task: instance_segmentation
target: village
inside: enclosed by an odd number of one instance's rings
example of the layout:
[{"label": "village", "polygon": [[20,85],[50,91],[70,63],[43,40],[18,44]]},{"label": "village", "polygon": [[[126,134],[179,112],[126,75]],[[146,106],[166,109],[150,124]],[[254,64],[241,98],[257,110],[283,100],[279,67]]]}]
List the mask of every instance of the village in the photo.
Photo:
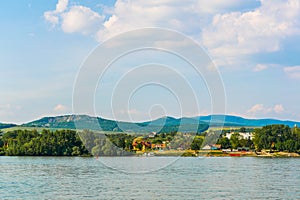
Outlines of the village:
[{"label": "village", "polygon": [[[200,135],[194,135],[190,133],[186,133],[160,134],[153,132],[145,136],[140,136],[135,138],[132,143],[133,150],[135,151],[137,155],[148,156],[175,156],[179,155],[188,156],[254,156],[254,146],[252,141],[254,137],[254,132],[246,131],[244,127],[241,130],[237,129],[232,129],[225,131],[221,132],[219,130],[215,131],[209,131],[204,133]],[[209,137],[214,135],[215,137]],[[216,139],[216,134],[218,136]],[[213,138],[215,139],[208,139]]]}]

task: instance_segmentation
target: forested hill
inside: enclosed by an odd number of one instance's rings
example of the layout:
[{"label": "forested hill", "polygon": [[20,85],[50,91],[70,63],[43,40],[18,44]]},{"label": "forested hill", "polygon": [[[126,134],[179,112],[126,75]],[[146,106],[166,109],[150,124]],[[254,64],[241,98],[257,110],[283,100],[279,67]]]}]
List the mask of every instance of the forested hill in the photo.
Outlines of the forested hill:
[{"label": "forested hill", "polygon": [[290,127],[294,127],[296,124],[299,128],[300,126],[300,122],[286,120],[270,119],[248,119],[236,116],[226,115],[209,115],[207,116],[203,116],[195,117],[191,118],[194,119],[202,121],[208,123],[212,126],[219,126],[223,124],[228,127],[231,126],[235,127],[233,126],[244,127],[242,126],[251,127],[262,127],[268,125],[282,124]]},{"label": "forested hill", "polygon": [[[268,125],[281,124],[291,127],[297,126],[300,127],[300,123],[293,121],[285,121],[274,119],[248,119],[236,116],[222,115],[215,115],[192,117],[188,118],[186,117],[182,118],[164,117],[151,121],[139,123],[123,122],[106,119],[98,117],[93,117],[85,115],[64,115],[66,116],[46,117],[21,125],[21,127],[32,127],[56,129],[84,129],[108,131],[122,132],[137,132],[141,133],[158,132],[170,132],[174,131],[187,132],[200,132],[204,131],[210,127],[216,127],[224,125],[226,127],[260,127]],[[0,124],[0,129],[12,127],[17,125],[11,124]]]},{"label": "forested hill", "polygon": [[185,123],[185,120],[177,119],[169,117],[159,119],[160,123],[156,123],[156,120],[154,121],[139,123],[123,122],[110,120],[98,117],[93,117],[85,115],[67,115],[65,116],[49,117],[45,117],[41,119],[21,125],[21,126],[26,127],[56,128],[71,129],[81,129],[100,130],[104,131],[127,132],[137,132],[141,133],[158,132],[172,132],[176,131],[185,132],[202,132],[208,129],[207,123],[201,122],[198,123],[197,120],[193,120],[189,123]]},{"label": "forested hill", "polygon": [[18,125],[15,124],[10,124],[0,123],[0,129],[8,128],[13,127]]}]

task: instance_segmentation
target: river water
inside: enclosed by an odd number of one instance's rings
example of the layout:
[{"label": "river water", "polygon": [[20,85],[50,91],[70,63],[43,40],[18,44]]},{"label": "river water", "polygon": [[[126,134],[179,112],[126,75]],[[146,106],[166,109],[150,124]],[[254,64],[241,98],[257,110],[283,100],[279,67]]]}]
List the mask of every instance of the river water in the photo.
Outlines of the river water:
[{"label": "river water", "polygon": [[[177,159],[164,157],[90,158],[69,157],[0,157],[0,199],[300,199],[300,159],[294,158],[241,158],[221,157],[199,158],[186,157]],[[165,163],[159,168],[155,168],[155,163]]]}]

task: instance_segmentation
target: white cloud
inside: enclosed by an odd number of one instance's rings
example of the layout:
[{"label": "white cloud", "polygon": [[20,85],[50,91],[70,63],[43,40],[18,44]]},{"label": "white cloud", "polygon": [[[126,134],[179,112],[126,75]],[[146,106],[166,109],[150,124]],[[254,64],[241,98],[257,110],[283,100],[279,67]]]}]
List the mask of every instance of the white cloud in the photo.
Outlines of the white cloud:
[{"label": "white cloud", "polygon": [[242,59],[232,60],[235,58],[262,52],[274,52],[280,50],[281,42],[288,36],[295,35],[299,35],[300,29],[299,30],[300,20],[300,2],[297,0],[280,1],[266,0],[261,0],[261,6],[253,11],[243,12],[234,12],[223,14],[219,14],[215,15],[212,24],[205,28],[202,35],[202,41],[209,51],[216,59],[221,60],[223,65],[234,64],[238,64],[240,63],[233,63],[239,61]]},{"label": "white cloud", "polygon": [[285,110],[282,104],[278,104],[273,107],[266,107],[262,104],[257,104],[253,106],[247,111],[247,113],[255,115],[256,114],[265,114],[273,112],[278,113],[276,114],[283,113]]},{"label": "white cloud", "polygon": [[59,104],[55,106],[53,110],[56,112],[63,112],[67,110],[66,106]]},{"label": "white cloud", "polygon": [[[300,35],[300,4],[299,0],[262,0],[258,1],[248,0],[230,0],[226,1],[212,0],[154,0],[150,1],[138,0],[133,1],[123,0],[117,0],[112,8],[103,7],[103,12],[100,14],[90,8],[78,5],[68,5],[68,0],[59,0],[54,11],[48,11],[44,13],[45,20],[49,22],[54,26],[60,26],[63,31],[67,33],[79,33],[87,35],[93,35],[97,41],[103,41],[117,34],[139,28],[146,27],[160,27],[173,29],[182,32],[199,41],[207,48],[217,66],[235,66],[239,67],[245,64],[249,64],[249,56],[263,52],[272,52],[279,51],[284,40],[290,36]],[[270,65],[262,65],[258,64],[252,69],[256,72],[267,69]]]},{"label": "white cloud", "polygon": [[62,30],[67,33],[71,33],[78,32],[84,34],[90,34],[95,32],[100,28],[102,23],[104,19],[104,17],[93,11],[89,8],[82,6],[72,6],[69,11],[62,14]]},{"label": "white cloud", "polygon": [[48,11],[44,13],[44,17],[46,21],[50,23],[52,26],[53,27],[59,23],[59,18],[55,13],[51,11]]},{"label": "white cloud", "polygon": [[98,30],[99,30],[102,25],[103,21],[105,17],[87,7],[81,6],[76,5],[68,7],[68,0],[59,0],[56,6],[56,9],[52,11],[48,11],[44,13],[44,17],[46,21],[50,23],[54,27],[60,25],[63,31],[67,33],[73,33],[77,32],[85,35],[90,34],[94,34]]},{"label": "white cloud", "polygon": [[[239,1],[241,0],[229,0],[225,2],[217,0],[188,0],[184,1],[180,0],[154,0],[150,1],[138,0],[133,1],[123,0],[116,0],[114,7],[106,8],[105,6],[102,14],[97,13],[89,8],[81,6],[70,6],[70,11],[68,11],[68,1],[63,0],[59,0],[55,10],[46,12],[44,14],[45,19],[54,26],[59,24],[61,18],[68,18],[61,21],[63,30],[69,33],[75,32],[88,33],[91,27],[98,28],[97,40],[102,41],[116,34],[142,27],[158,27],[169,28],[189,34],[191,36],[199,37],[202,26],[209,21],[212,15],[218,12],[224,12],[230,10],[235,10],[246,5],[252,5],[254,1],[250,0]],[[81,19],[81,21],[90,25],[84,26],[82,22],[80,26],[74,22],[74,15]],[[82,20],[88,18],[86,16],[94,16],[93,20]],[[107,16],[105,22],[103,15]],[[103,26],[99,28],[99,22]],[[80,7],[85,9],[79,9]]]},{"label": "white cloud", "polygon": [[265,70],[269,67],[267,66],[269,65],[257,64],[253,70],[255,72],[257,72]]},{"label": "white cloud", "polygon": [[290,67],[286,67],[283,69],[286,74],[291,78],[296,79],[300,79],[300,66],[294,66]]},{"label": "white cloud", "polygon": [[195,6],[198,6],[198,1],[187,0],[186,2],[175,0],[151,1],[137,0],[133,2],[129,1],[122,0],[118,0],[115,4],[111,17],[106,20],[104,24],[104,28],[99,30],[97,37],[97,41],[102,41],[116,34],[131,30],[138,28],[147,27],[158,27],[171,28],[180,31],[190,32],[192,28],[193,29],[197,29],[200,33],[200,26],[201,22],[200,15],[196,14]]},{"label": "white cloud", "polygon": [[201,29],[204,25],[208,23],[213,15],[219,12],[224,12],[230,10],[236,10],[243,6],[253,4],[253,0],[246,0],[242,1],[238,0],[228,0],[225,2],[218,0],[158,0],[147,1],[143,0],[128,1],[126,0],[117,0],[113,9],[108,10],[112,17],[105,21],[103,29],[99,30],[97,40],[102,41],[116,34],[142,27],[160,27],[173,29],[184,33],[199,40]]},{"label": "white cloud", "polygon": [[65,11],[67,8],[68,4],[68,0],[59,0],[56,6],[56,10],[54,10],[58,13],[61,13]]},{"label": "white cloud", "polygon": [[284,107],[282,106],[284,105],[278,104],[280,105],[275,105],[274,110],[276,113],[281,113],[285,111]]},{"label": "white cloud", "polygon": [[63,12],[67,9],[68,4],[68,0],[58,0],[58,3],[56,5],[56,9],[52,11],[47,11],[44,13],[44,17],[46,21],[50,23],[52,26],[52,27],[56,26],[59,22],[59,14]]},{"label": "white cloud", "polygon": [[257,104],[253,106],[246,112],[249,113],[253,113],[262,112],[266,111],[266,109],[263,104]]}]

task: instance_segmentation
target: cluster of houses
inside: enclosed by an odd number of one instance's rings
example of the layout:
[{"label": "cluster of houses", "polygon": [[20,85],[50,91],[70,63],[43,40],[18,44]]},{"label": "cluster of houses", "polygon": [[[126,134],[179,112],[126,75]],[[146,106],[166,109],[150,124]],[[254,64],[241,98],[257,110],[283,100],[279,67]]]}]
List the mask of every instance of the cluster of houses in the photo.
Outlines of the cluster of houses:
[{"label": "cluster of houses", "polygon": [[[243,139],[248,139],[252,140],[254,136],[254,134],[249,132],[239,132],[239,134],[242,140]],[[228,132],[230,133],[226,133],[225,137],[229,139],[230,139],[233,134],[235,134],[235,132]]]},{"label": "cluster of houses", "polygon": [[146,148],[154,150],[161,150],[166,148],[167,146],[166,142],[164,141],[161,143],[152,143],[148,141],[145,141],[145,139],[150,138],[155,138],[157,134],[156,132],[152,132],[145,138],[141,137],[135,138],[132,144],[133,148],[133,150],[138,151],[145,151],[146,149]]},{"label": "cluster of houses", "polygon": [[[221,145],[215,144],[207,144],[201,148],[203,149],[201,150],[221,150]],[[244,139],[248,140],[248,139],[252,140],[254,136],[254,134],[249,132],[239,132],[240,139]],[[233,134],[236,134],[236,132],[232,132],[234,131],[227,133],[226,134],[224,137],[225,137],[229,139],[230,139]],[[245,147],[240,147],[236,150],[241,151],[249,151],[249,148]],[[226,151],[225,149],[224,151]]]},{"label": "cluster of houses", "polygon": [[[132,144],[133,148],[133,150],[138,151],[144,151],[147,149],[158,150],[162,150],[167,148],[167,142],[163,141],[161,142],[163,143],[152,143],[148,141],[147,142],[147,138],[154,138],[158,135],[157,134],[156,132],[151,132],[148,136],[135,138]],[[222,148],[220,144],[207,144],[202,147],[202,150],[221,150],[221,148]],[[240,139],[248,139],[252,140],[254,136],[254,134],[249,132],[239,132]],[[236,132],[232,132],[226,133],[224,137],[230,139],[233,134],[236,134]],[[250,149],[248,148],[239,148],[238,151],[247,151]]]}]

